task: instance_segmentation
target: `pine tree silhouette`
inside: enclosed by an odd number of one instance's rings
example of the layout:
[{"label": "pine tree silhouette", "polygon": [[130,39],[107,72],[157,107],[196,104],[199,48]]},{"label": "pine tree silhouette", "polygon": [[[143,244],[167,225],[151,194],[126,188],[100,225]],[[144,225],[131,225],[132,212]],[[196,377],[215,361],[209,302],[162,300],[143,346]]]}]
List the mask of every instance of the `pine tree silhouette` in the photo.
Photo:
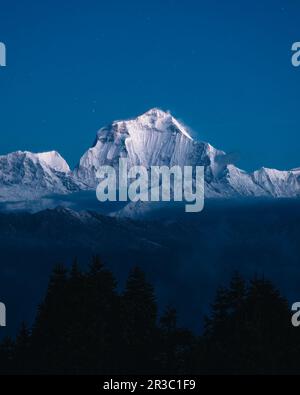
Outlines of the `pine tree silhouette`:
[{"label": "pine tree silhouette", "polygon": [[243,370],[252,373],[271,374],[282,373],[287,367],[291,358],[290,351],[293,346],[290,342],[291,341],[292,327],[290,321],[290,313],[288,303],[281,295],[271,282],[264,279],[256,278],[250,282],[244,307],[242,324],[240,328],[240,339],[239,343],[243,342],[244,356],[240,366],[244,367]]},{"label": "pine tree silhouette", "polygon": [[0,372],[2,375],[11,374],[15,374],[16,371],[15,366],[15,343],[11,337],[5,337],[1,343],[0,346]]},{"label": "pine tree silhouette", "polygon": [[280,294],[278,290],[268,280],[255,278],[247,287],[239,276],[235,276],[232,280],[229,289],[223,289],[217,292],[216,300],[213,306],[211,318],[208,319],[205,333],[206,359],[208,372],[227,374],[274,373],[283,373],[291,360],[290,350],[292,349],[291,336],[290,313],[287,302]]},{"label": "pine tree silhouette", "polygon": [[31,365],[27,363],[30,358],[31,336],[30,331],[24,321],[21,325],[19,332],[16,338],[15,346],[14,359],[14,368],[17,373],[22,374],[31,373]]},{"label": "pine tree silhouette", "polygon": [[39,307],[37,317],[32,332],[33,364],[33,368],[38,371],[50,373],[65,373],[64,369],[68,340],[65,336],[67,331],[66,324],[66,304],[67,271],[64,265],[58,264],[54,269],[49,282],[48,288],[44,302]]},{"label": "pine tree silhouette", "polygon": [[146,281],[144,273],[136,266],[130,273],[122,299],[122,320],[124,348],[123,355],[124,361],[125,373],[150,373],[155,370],[155,363],[157,331],[157,306],[153,287]]},{"label": "pine tree silhouette", "polygon": [[118,356],[121,339],[120,304],[120,300],[116,290],[117,283],[110,271],[106,269],[97,255],[93,259],[86,277],[86,293],[85,302],[88,315],[86,322],[86,345],[88,350],[90,368],[91,372],[112,373],[118,370]]},{"label": "pine tree silhouette", "polygon": [[168,306],[160,319],[160,336],[159,353],[160,373],[167,374],[182,374],[187,373],[187,362],[190,358],[195,343],[193,334],[189,331],[185,329],[178,328],[177,323],[177,313],[175,308]]},{"label": "pine tree silhouette", "polygon": [[117,285],[113,275],[104,265],[99,257],[95,255],[87,271],[82,271],[76,259],[69,273],[62,264],[55,267],[51,276],[45,298],[38,310],[36,319],[31,331],[23,323],[15,342],[8,337],[0,343],[0,373],[69,374],[204,374],[265,374],[300,373],[299,355],[300,349],[300,334],[291,324],[291,314],[287,302],[272,283],[263,278],[255,278],[247,283],[237,272],[233,277],[228,288],[220,287],[217,291],[210,315],[206,320],[204,334],[196,338],[189,330],[178,327],[176,309],[169,306],[158,321],[157,304],[153,287],[148,283],[142,270],[137,267],[130,272],[124,292],[120,295],[117,291]]}]

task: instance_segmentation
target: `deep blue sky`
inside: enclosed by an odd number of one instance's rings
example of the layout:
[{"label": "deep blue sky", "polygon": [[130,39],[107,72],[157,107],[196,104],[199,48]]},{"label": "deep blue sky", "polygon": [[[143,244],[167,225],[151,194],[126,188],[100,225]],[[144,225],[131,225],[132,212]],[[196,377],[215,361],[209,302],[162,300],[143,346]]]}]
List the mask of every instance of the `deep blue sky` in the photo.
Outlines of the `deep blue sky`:
[{"label": "deep blue sky", "polygon": [[37,151],[57,149],[73,166],[94,140],[96,130],[110,121],[135,116],[153,107],[168,109],[193,129],[193,135],[229,152],[238,152],[240,157],[238,164],[241,168],[252,169],[263,166],[285,168],[300,166],[300,70],[291,66],[291,47],[293,42],[300,41],[300,2],[296,0],[229,1],[219,0],[171,0],[47,1],[0,1],[0,40],[7,45],[7,67],[0,70],[0,154],[19,149]]}]

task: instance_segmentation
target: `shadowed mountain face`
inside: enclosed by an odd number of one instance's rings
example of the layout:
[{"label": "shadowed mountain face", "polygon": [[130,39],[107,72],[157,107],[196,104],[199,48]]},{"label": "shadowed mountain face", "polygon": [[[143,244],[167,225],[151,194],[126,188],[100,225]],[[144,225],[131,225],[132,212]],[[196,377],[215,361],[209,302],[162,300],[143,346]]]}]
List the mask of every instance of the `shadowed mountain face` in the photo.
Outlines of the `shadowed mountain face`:
[{"label": "shadowed mountain face", "polygon": [[300,204],[295,200],[271,202],[246,201],[242,204],[237,202],[212,201],[208,203],[204,212],[189,216],[176,209],[169,215],[164,211],[151,221],[136,221],[107,217],[94,212],[77,212],[62,208],[47,210],[35,214],[23,213],[0,213],[0,243],[1,253],[0,280],[1,300],[6,303],[9,314],[9,325],[7,331],[12,331],[24,319],[31,322],[34,309],[44,294],[49,275],[54,264],[61,262],[71,264],[73,258],[78,257],[83,267],[87,264],[92,254],[100,254],[109,267],[116,273],[121,289],[130,268],[136,265],[141,266],[155,286],[161,308],[170,302],[177,307],[184,323],[196,330],[200,329],[203,315],[213,297],[216,286],[228,280],[236,269],[247,277],[265,274],[274,281],[291,301],[298,300],[300,291],[298,279],[300,274],[300,236],[299,232]]},{"label": "shadowed mountain face", "polygon": [[228,197],[296,197],[300,196],[300,173],[299,169],[284,171],[263,168],[253,173],[247,173],[233,165],[231,156],[205,142],[193,140],[186,126],[175,119],[171,114],[158,109],[153,109],[134,119],[114,122],[110,125],[101,129],[98,133],[94,145],[84,154],[75,170],[71,171],[62,157],[56,152],[37,154],[26,152],[17,152],[0,157],[0,202],[34,200],[52,194],[65,195],[84,190],[94,190],[97,185],[96,171],[103,165],[110,165],[117,169],[120,158],[127,158],[129,166],[142,165],[148,169],[152,166],[186,166],[205,166],[205,194],[207,198]]}]

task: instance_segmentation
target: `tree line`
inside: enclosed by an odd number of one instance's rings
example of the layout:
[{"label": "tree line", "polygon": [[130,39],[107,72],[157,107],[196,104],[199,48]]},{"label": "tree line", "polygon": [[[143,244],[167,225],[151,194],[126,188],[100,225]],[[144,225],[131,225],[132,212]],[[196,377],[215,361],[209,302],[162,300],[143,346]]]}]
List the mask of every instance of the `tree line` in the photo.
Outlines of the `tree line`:
[{"label": "tree line", "polygon": [[69,271],[62,265],[56,265],[50,278],[45,298],[39,307],[32,328],[22,325],[15,339],[5,338],[0,345],[0,374],[9,374],[192,374],[300,374],[300,330],[291,326],[291,313],[287,301],[270,281],[263,278],[254,278],[249,282],[236,273],[227,287],[220,287],[212,304],[210,315],[206,317],[203,333],[198,335],[189,330],[178,325],[176,310],[170,306],[159,316],[157,303],[153,286],[147,280],[142,270],[136,266],[130,273],[123,293],[117,290],[117,283],[111,271],[104,266],[99,257],[94,257],[87,270],[82,271],[76,260]]}]

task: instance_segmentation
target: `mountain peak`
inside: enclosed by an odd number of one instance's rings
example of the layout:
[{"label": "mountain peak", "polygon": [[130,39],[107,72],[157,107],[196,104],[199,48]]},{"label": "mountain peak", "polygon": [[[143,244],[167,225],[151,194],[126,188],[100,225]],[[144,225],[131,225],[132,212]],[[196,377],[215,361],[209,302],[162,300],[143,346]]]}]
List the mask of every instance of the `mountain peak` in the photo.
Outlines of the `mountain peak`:
[{"label": "mountain peak", "polygon": [[164,111],[161,109],[157,107],[155,107],[145,112],[142,116],[148,116],[165,117],[169,117],[171,115],[169,111]]},{"label": "mountain peak", "polygon": [[50,152],[46,152],[35,154],[38,159],[44,162],[53,169],[57,171],[65,173],[69,173],[70,171],[69,165],[67,163],[60,154],[56,151],[48,151]]},{"label": "mountain peak", "polygon": [[20,150],[8,154],[0,156],[0,158],[11,160],[17,160],[20,158],[27,158],[35,163],[40,161],[52,169],[56,171],[64,173],[68,173],[71,171],[68,164],[62,156],[56,151],[52,151],[39,153],[35,153],[28,151],[20,151]]},{"label": "mountain peak", "polygon": [[185,126],[175,118],[172,115],[170,111],[165,111],[161,109],[157,108],[152,108],[146,112],[135,119],[134,121],[137,121],[143,124],[150,125],[150,127],[154,127],[160,131],[171,130],[175,130],[179,132],[189,139],[189,140],[193,140],[187,130],[187,127]]}]

